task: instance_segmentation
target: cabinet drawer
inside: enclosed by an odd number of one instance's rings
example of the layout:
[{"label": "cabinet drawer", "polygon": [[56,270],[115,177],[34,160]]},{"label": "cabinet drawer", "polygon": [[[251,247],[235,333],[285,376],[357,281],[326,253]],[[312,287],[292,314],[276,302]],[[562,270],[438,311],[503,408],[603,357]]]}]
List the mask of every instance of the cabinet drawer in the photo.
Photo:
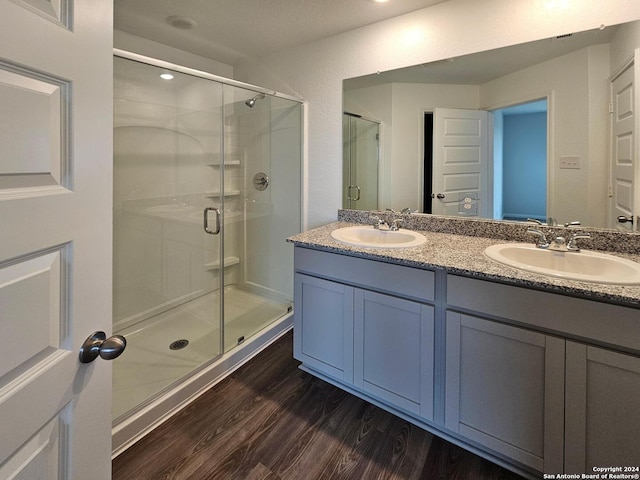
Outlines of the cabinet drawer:
[{"label": "cabinet drawer", "polygon": [[562,295],[449,274],[447,278],[447,308],[457,308],[466,311],[478,312],[496,318],[503,319],[567,336],[586,340],[606,345],[640,351],[640,310]]},{"label": "cabinet drawer", "polygon": [[425,270],[343,255],[296,247],[295,252],[295,271],[346,283],[355,286],[423,301],[434,302],[434,272]]}]

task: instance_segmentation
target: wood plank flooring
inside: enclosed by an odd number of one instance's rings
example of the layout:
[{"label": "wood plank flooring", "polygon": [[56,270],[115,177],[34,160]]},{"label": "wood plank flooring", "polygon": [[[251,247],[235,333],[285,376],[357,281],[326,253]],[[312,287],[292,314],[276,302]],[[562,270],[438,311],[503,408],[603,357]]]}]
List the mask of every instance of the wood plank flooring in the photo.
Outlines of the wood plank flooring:
[{"label": "wood plank flooring", "polygon": [[286,480],[459,479],[493,479],[516,480],[521,477],[430,434],[421,429],[298,369],[298,362],[292,358],[292,337],[289,333],[115,459],[112,476],[114,480],[204,479],[213,480]]}]

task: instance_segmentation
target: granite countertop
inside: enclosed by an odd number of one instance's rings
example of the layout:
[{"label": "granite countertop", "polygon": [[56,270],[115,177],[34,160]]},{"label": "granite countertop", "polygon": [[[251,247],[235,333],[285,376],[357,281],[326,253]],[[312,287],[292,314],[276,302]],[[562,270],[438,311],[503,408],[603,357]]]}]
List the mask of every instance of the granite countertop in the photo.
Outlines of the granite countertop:
[{"label": "granite countertop", "polygon": [[[404,249],[385,249],[351,246],[336,241],[329,235],[333,230],[359,224],[349,222],[337,221],[288,238],[287,241],[299,246],[341,254],[426,269],[443,269],[450,273],[553,292],[636,308],[640,308],[640,286],[628,286],[597,284],[560,279],[523,271],[500,264],[486,257],[483,252],[487,246],[509,242],[501,239],[436,232],[414,229],[425,236],[427,240],[423,246]],[[640,262],[640,255],[617,253],[610,253],[621,257]]]}]

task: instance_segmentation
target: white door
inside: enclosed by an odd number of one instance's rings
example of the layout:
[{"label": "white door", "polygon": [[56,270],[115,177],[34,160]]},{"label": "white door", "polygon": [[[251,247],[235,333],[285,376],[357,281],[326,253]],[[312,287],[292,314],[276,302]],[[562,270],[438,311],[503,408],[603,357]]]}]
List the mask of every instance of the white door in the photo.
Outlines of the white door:
[{"label": "white door", "polygon": [[[636,145],[638,141],[636,125],[638,119],[635,114],[636,106],[634,87],[634,79],[637,62],[631,62],[612,80],[611,91],[612,116],[611,121],[611,156],[611,227],[625,231],[637,229],[637,212],[634,206],[638,199],[636,198],[634,177],[637,173],[635,167]],[[635,222],[620,222],[618,219],[636,219]]]},{"label": "white door", "polygon": [[103,360],[80,364],[78,354],[82,341],[96,330],[111,330],[112,147],[112,0],[0,0],[0,419],[0,479],[110,479],[111,425],[111,364]]},{"label": "white door", "polygon": [[434,112],[433,165],[433,190],[432,213],[442,215],[457,215],[491,217],[492,208],[489,175],[488,140],[488,111],[436,108]]}]

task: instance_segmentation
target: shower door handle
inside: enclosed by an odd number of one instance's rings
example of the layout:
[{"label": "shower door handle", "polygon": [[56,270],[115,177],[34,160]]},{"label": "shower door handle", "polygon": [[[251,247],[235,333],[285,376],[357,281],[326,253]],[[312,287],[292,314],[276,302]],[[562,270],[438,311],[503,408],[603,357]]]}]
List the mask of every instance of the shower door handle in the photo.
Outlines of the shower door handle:
[{"label": "shower door handle", "polygon": [[[349,185],[347,188],[347,199],[349,200],[356,201],[360,200],[361,196],[360,194],[361,192],[360,186],[356,185]],[[352,196],[352,189],[356,188],[356,196],[354,199]]]},{"label": "shower door handle", "polygon": [[[204,231],[209,234],[216,235],[220,233],[221,229],[221,214],[219,209],[214,207],[208,207],[204,209],[203,219]],[[209,229],[208,220],[208,211],[215,211],[216,215],[216,223],[215,230]]]}]

